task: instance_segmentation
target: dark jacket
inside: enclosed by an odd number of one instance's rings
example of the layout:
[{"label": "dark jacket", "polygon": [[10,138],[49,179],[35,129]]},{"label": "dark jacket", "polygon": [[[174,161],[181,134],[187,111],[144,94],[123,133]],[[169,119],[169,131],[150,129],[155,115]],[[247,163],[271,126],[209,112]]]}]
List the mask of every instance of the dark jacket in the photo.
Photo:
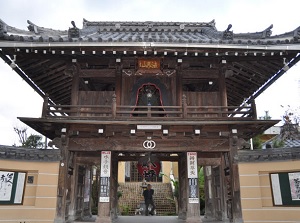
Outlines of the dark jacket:
[{"label": "dark jacket", "polygon": [[152,197],[154,193],[154,190],[152,189],[149,190],[147,189],[143,191],[143,195],[145,200],[152,200]]}]

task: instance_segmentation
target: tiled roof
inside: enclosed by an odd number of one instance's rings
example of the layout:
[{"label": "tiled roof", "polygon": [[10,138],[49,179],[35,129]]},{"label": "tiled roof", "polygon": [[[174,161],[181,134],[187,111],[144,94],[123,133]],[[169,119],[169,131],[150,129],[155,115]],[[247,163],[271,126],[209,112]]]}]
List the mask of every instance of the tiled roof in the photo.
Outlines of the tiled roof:
[{"label": "tiled roof", "polygon": [[272,161],[291,160],[300,159],[300,147],[296,147],[292,148],[276,148],[272,149],[254,150],[240,150],[239,153],[239,162],[265,162]]},{"label": "tiled roof", "polygon": [[60,151],[59,149],[32,149],[20,147],[0,145],[0,160],[2,159],[17,160],[40,161],[45,161],[52,162],[61,160]]},{"label": "tiled roof", "polygon": [[267,143],[268,144],[273,148],[273,144],[275,141],[279,142],[277,141],[281,141],[283,140],[284,146],[283,144],[282,148],[287,148],[300,147],[300,139],[298,138],[292,139],[282,139],[281,135],[276,135],[276,136],[270,139],[262,144],[262,148],[266,148]]},{"label": "tiled roof", "polygon": [[283,148],[300,147],[300,140],[298,139],[292,139],[294,140],[289,139],[284,141],[284,145]]},{"label": "tiled roof", "polygon": [[63,31],[40,27],[29,21],[28,31],[15,28],[8,25],[0,19],[0,40],[32,42],[107,42],[111,43],[118,42],[149,42],[172,43],[200,43],[237,44],[268,45],[292,43],[298,43],[300,36],[300,27],[290,32],[281,35],[271,36],[272,25],[260,32],[250,33],[234,33],[230,30],[232,26],[231,23],[225,31],[218,31],[215,26],[215,21],[199,23],[193,22],[154,22],[150,21],[144,22],[92,22],[84,19],[82,29],[80,29],[72,22],[73,27]]}]

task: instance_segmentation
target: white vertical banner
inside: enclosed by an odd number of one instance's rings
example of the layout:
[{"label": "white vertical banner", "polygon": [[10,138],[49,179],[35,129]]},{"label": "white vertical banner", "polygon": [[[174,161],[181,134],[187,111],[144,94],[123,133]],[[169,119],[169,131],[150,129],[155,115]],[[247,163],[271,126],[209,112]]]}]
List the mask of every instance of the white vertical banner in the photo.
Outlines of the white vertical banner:
[{"label": "white vertical banner", "polygon": [[102,151],[101,154],[101,162],[100,169],[101,167],[100,174],[100,191],[99,202],[109,202],[110,190],[110,181],[111,163],[111,151]]},{"label": "white vertical banner", "polygon": [[197,152],[187,152],[187,164],[188,178],[189,196],[189,203],[199,203],[199,196],[198,177],[198,173],[197,156]]},{"label": "white vertical banner", "polygon": [[198,174],[197,161],[197,152],[187,152],[187,166],[188,174],[188,178],[198,178]]},{"label": "white vertical banner", "polygon": [[21,204],[23,199],[23,194],[24,190],[25,182],[26,173],[23,173],[19,172],[18,175],[17,183],[16,188],[14,203],[17,204]]},{"label": "white vertical banner", "polygon": [[271,174],[271,178],[272,186],[273,196],[274,204],[277,205],[281,205],[283,204],[282,200],[281,191],[280,185],[279,176],[278,174]]},{"label": "white vertical banner", "polygon": [[111,167],[111,151],[102,151],[101,154],[101,170],[100,177],[110,177]]}]

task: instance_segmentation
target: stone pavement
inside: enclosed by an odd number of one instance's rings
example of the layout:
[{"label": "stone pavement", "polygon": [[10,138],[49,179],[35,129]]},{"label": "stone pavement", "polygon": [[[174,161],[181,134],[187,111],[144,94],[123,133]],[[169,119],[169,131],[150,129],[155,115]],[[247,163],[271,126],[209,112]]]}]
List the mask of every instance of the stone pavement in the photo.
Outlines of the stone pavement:
[{"label": "stone pavement", "polygon": [[[180,219],[179,220],[177,216],[144,216],[139,215],[135,216],[120,216],[113,222],[116,223],[185,223],[185,221]],[[202,217],[202,222],[205,223],[224,223],[229,221],[215,221],[203,218]],[[85,222],[80,222],[76,221],[73,223],[83,223]]]},{"label": "stone pavement", "polygon": [[117,220],[114,222],[119,223],[162,223],[182,223],[186,222],[177,218],[179,217],[175,216],[142,216],[138,215],[140,216],[119,216]]}]

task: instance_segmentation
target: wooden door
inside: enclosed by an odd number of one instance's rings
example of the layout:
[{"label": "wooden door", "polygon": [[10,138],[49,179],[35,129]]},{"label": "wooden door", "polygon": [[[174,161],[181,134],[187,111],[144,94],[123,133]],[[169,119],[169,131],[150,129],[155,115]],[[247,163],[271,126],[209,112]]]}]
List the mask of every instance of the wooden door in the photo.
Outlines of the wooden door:
[{"label": "wooden door", "polygon": [[78,165],[77,185],[75,197],[76,201],[75,202],[76,216],[82,216],[83,212],[84,198],[84,187],[85,171],[86,169],[82,166]]},{"label": "wooden door", "polygon": [[221,180],[220,166],[215,166],[217,167],[212,167],[212,180],[213,198],[214,214],[216,216],[214,216],[216,220],[223,220],[223,192]]}]

